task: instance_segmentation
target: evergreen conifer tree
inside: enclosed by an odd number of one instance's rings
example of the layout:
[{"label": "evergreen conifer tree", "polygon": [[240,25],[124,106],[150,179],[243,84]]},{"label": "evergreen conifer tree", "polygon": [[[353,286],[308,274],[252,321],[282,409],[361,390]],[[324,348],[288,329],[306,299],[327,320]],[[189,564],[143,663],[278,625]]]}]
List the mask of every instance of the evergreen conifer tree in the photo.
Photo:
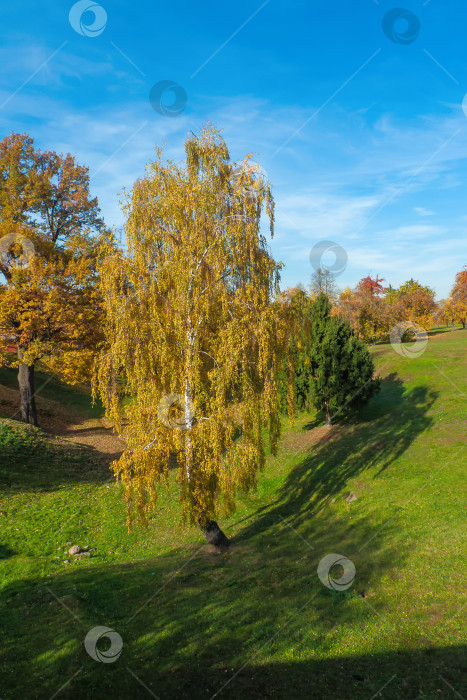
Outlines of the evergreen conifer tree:
[{"label": "evergreen conifer tree", "polygon": [[367,348],[356,336],[347,322],[343,322],[338,316],[330,316],[331,305],[326,295],[320,294],[311,308],[313,339],[310,352],[310,389],[316,409],[326,412],[326,426],[331,426],[331,416],[349,407],[356,407],[365,403],[379,390],[380,379],[373,379],[374,367],[371,356]]}]

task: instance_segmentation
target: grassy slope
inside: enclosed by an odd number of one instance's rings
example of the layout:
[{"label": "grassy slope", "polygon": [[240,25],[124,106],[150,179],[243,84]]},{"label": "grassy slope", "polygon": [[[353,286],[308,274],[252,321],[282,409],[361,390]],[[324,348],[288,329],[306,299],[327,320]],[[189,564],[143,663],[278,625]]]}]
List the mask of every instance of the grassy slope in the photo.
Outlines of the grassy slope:
[{"label": "grassy slope", "polygon": [[[102,406],[98,400],[93,406],[89,399],[89,394],[84,388],[79,385],[74,387],[61,383],[57,377],[50,374],[45,367],[39,363],[35,371],[35,387],[37,394],[46,399],[51,399],[67,405],[71,409],[75,410],[88,418],[98,417],[102,415]],[[0,367],[0,385],[18,389],[17,369],[13,369],[6,367]]]},{"label": "grassy slope", "polygon": [[[388,345],[372,349],[385,380],[380,394],[353,420],[311,445],[309,428],[320,424],[315,416],[301,416],[291,427],[286,424],[280,455],[269,459],[256,494],[241,499],[237,513],[224,525],[235,546],[224,557],[210,552],[195,531],[179,525],[176,489],[162,495],[150,531],[127,533],[119,488],[93,453],[85,448],[59,444],[41,432],[12,422],[0,422],[0,512],[0,558],[1,575],[0,613],[5,625],[0,648],[0,698],[49,698],[61,688],[59,699],[152,697],[142,684],[161,698],[211,698],[236,674],[219,695],[223,698],[353,698],[369,700],[381,689],[382,699],[453,698],[467,693],[465,658],[465,557],[463,549],[465,476],[465,333],[458,331],[433,334],[426,351],[418,360],[399,357]],[[319,559],[333,551],[352,559],[357,570],[354,585],[343,593],[326,589],[315,574]],[[113,628],[123,637],[123,655],[113,664],[97,664],[82,647],[86,632],[99,624]],[[64,565],[69,541],[95,548],[93,557]],[[359,498],[348,505],[344,497],[350,489]]]}]

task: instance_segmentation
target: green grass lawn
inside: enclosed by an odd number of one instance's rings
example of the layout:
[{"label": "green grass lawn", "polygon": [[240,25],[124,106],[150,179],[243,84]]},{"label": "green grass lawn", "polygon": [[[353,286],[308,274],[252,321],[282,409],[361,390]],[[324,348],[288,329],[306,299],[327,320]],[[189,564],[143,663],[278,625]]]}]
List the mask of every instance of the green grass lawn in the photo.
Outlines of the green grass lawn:
[{"label": "green grass lawn", "polygon": [[[467,331],[434,330],[424,354],[415,359],[399,357],[388,344],[371,348],[383,379],[381,392],[357,415],[318,437],[310,431],[322,423],[320,416],[302,415],[291,425],[285,419],[281,453],[269,458],[255,494],[241,497],[236,515],[220,523],[234,543],[227,554],[216,554],[203,541],[197,530],[180,525],[176,486],[162,493],[149,530],[127,532],[120,487],[92,450],[54,439],[42,431],[11,421],[0,421],[0,543],[2,643],[0,647],[0,698],[4,700],[161,698],[328,698],[366,700],[453,699],[467,696],[466,640],[465,473],[466,376],[465,355]],[[350,558],[357,572],[352,586],[342,592],[326,588],[317,576],[318,561],[331,552]],[[124,641],[121,656],[113,663],[99,663],[86,652],[83,642],[87,632],[98,625],[114,629]],[[89,416],[89,400],[83,392],[58,385],[51,395]],[[66,565],[68,542],[92,548],[92,556]],[[344,497],[351,491],[358,498],[349,504]],[[106,650],[105,638],[97,649]]]}]

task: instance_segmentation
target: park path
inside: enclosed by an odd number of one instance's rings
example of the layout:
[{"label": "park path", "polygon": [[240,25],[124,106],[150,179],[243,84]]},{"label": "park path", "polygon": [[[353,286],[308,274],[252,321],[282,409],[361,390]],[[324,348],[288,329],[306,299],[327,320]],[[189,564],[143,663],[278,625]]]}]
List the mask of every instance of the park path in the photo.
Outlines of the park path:
[{"label": "park path", "polygon": [[[119,458],[125,447],[125,443],[113,431],[111,425],[107,420],[99,418],[86,418],[69,407],[53,400],[37,396],[36,402],[39,426],[52,435],[61,437],[62,439],[89,447],[95,450],[109,461]],[[19,404],[19,393],[17,389],[0,385],[0,417],[19,420],[18,408]]]}]

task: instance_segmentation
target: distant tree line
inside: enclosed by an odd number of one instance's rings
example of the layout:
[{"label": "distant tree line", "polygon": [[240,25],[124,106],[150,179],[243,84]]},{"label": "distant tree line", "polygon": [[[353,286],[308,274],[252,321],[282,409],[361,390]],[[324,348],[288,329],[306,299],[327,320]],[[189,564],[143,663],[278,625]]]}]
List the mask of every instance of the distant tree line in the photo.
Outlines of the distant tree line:
[{"label": "distant tree line", "polygon": [[436,324],[449,324],[461,323],[465,329],[467,314],[467,266],[457,274],[449,299],[439,301],[435,301],[435,291],[412,278],[397,287],[383,285],[384,279],[376,275],[375,279],[370,276],[362,278],[353,289],[348,286],[340,292],[327,270],[318,270],[312,277],[310,288],[310,297],[314,298],[321,293],[325,292],[332,306],[331,315],[337,315],[348,323],[360,339],[367,343],[375,343],[379,341],[388,341],[391,329],[397,324],[404,321],[416,324],[428,331]]}]

